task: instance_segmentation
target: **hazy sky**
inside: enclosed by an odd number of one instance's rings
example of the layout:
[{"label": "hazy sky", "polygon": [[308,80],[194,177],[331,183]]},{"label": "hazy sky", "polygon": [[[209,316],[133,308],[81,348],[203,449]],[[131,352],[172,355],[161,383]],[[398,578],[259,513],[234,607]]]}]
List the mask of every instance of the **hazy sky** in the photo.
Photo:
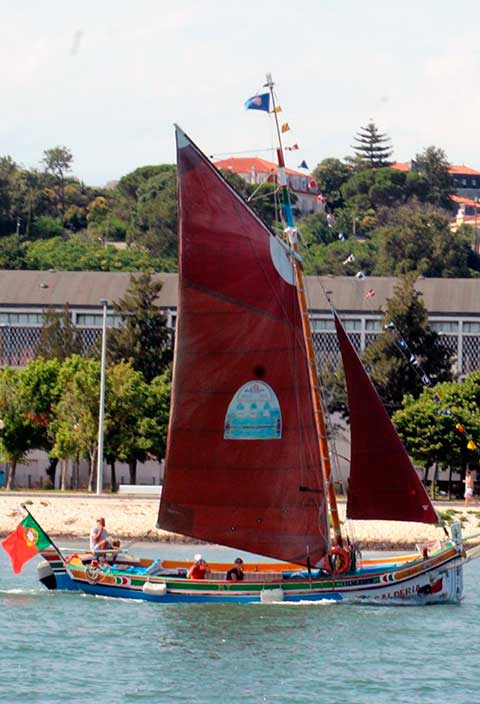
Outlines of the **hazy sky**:
[{"label": "hazy sky", "polygon": [[286,142],[298,142],[303,149],[287,156],[287,163],[294,168],[305,158],[311,169],[326,156],[343,157],[350,153],[354,133],[371,118],[392,138],[396,159],[405,161],[430,144],[442,147],[452,163],[465,163],[480,169],[479,119],[480,5],[472,0],[341,0],[84,0],[80,3],[0,0],[0,67],[1,89],[0,154],[8,154],[25,166],[38,166],[44,149],[66,144],[75,153],[74,173],[88,183],[101,185],[142,165],[174,161],[173,123],[177,121],[207,154],[235,153],[272,146],[270,119],[265,113],[244,110],[242,103],[262,85],[265,72],[272,71],[285,118],[293,128]]}]

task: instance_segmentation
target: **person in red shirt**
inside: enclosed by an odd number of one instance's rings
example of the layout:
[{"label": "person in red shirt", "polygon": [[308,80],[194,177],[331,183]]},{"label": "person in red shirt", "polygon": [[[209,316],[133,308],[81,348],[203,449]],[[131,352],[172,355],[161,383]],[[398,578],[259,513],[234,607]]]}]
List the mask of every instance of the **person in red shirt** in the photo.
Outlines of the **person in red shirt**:
[{"label": "person in red shirt", "polygon": [[208,576],[209,568],[207,562],[203,559],[202,555],[198,554],[194,556],[194,563],[187,573],[187,579],[194,579],[198,580],[204,579]]}]

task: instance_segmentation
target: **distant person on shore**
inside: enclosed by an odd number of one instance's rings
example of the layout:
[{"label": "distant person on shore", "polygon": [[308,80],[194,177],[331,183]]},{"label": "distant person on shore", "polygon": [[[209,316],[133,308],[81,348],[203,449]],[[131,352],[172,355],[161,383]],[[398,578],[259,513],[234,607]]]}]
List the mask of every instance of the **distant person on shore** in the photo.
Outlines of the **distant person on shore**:
[{"label": "distant person on shore", "polygon": [[203,558],[201,554],[196,554],[194,557],[194,563],[187,573],[187,579],[200,580],[204,579],[208,576],[209,568],[207,562]]},{"label": "distant person on shore", "polygon": [[97,519],[95,527],[91,529],[90,538],[90,549],[92,553],[99,550],[106,550],[109,546],[108,541],[109,535],[105,527],[105,519],[102,517]]},{"label": "distant person on shore", "polygon": [[468,505],[474,501],[473,495],[474,483],[473,476],[471,470],[467,469],[466,472],[466,476],[464,480],[465,486],[464,498],[465,500],[465,505]]},{"label": "distant person on shore", "polygon": [[243,562],[242,558],[237,557],[235,560],[233,567],[227,571],[226,576],[226,581],[243,581],[244,577],[244,573]]}]

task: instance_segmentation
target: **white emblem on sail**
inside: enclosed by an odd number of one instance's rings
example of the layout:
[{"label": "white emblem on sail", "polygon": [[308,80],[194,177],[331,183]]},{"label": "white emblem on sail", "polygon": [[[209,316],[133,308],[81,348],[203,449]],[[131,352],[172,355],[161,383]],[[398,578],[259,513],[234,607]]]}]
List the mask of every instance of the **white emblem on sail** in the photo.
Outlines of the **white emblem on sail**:
[{"label": "white emblem on sail", "polygon": [[224,439],[235,440],[257,440],[280,439],[282,435],[282,419],[280,406],[276,395],[272,388],[264,382],[256,380],[247,382],[236,392],[229,405],[225,418]]}]

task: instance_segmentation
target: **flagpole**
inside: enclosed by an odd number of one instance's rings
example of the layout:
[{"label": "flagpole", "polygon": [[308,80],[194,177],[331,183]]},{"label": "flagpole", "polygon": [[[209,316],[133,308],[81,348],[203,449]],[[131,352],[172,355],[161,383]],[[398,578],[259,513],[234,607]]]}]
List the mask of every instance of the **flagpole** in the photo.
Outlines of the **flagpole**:
[{"label": "flagpole", "polygon": [[315,354],[312,340],[304,282],[297,252],[297,236],[286,176],[280,125],[278,119],[273,88],[274,84],[271,74],[266,74],[266,85],[270,92],[278,139],[277,157],[278,161],[278,181],[282,195],[282,205],[287,225],[287,232],[294,255],[292,258],[299,304],[302,317],[302,326],[306,348],[311,394],[316,428],[319,445],[321,466],[325,485],[327,489],[329,508],[336,545],[342,547],[343,541],[333,480],[329,449],[327,439],[327,432],[322,401],[320,393]]},{"label": "flagpole", "polygon": [[52,546],[59,556],[64,563],[65,561],[65,557],[57,546],[51,538],[41,526],[26,506],[25,504],[21,504],[21,506],[26,512],[35,522],[39,527],[50,542]]}]

